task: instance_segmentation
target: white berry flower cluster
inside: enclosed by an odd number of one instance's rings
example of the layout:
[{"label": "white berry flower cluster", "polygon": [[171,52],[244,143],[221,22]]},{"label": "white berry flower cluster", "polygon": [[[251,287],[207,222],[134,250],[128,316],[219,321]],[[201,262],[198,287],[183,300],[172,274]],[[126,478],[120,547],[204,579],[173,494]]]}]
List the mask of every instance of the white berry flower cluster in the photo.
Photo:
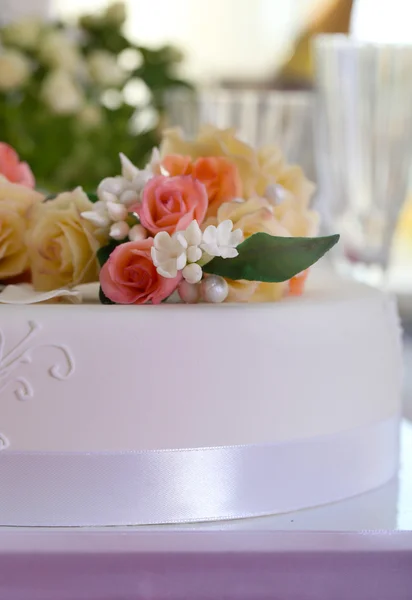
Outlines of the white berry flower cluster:
[{"label": "white berry flower cluster", "polygon": [[233,224],[231,220],[225,220],[216,227],[211,225],[202,232],[196,220],[193,220],[185,231],[180,231],[171,235],[164,231],[157,233],[151,251],[152,259],[158,273],[165,278],[175,278],[180,270],[184,279],[191,284],[195,284],[201,281],[203,275],[202,266],[208,262],[214,257],[233,258],[239,254],[236,248],[243,240],[243,232],[239,229],[233,230]]},{"label": "white berry flower cluster", "polygon": [[149,236],[144,227],[139,223],[137,218],[130,220],[129,215],[140,201],[142,192],[146,184],[155,174],[155,170],[160,162],[158,150],[154,149],[150,162],[144,169],[138,169],[124,154],[120,153],[120,159],[122,167],[122,175],[114,177],[108,177],[102,180],[97,189],[98,201],[94,203],[92,210],[83,212],[81,216],[101,229],[112,239],[121,240],[128,237],[131,242],[144,239]]}]

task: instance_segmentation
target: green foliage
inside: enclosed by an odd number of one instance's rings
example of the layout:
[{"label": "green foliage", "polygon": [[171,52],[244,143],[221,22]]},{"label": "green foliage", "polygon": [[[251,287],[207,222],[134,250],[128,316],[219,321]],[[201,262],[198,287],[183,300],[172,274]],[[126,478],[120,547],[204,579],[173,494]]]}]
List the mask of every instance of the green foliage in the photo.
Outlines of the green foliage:
[{"label": "green foliage", "polygon": [[244,280],[266,282],[281,282],[286,281],[308,268],[315,263],[339,241],[339,235],[333,235],[324,237],[312,238],[277,237],[261,232],[249,237],[237,247],[239,255],[232,259],[215,258],[202,268],[206,273],[219,275],[234,280]]},{"label": "green foliage", "polygon": [[93,193],[87,192],[88,200],[89,198],[90,202],[95,203],[98,201],[98,197],[96,193]]},{"label": "green foliage", "polygon": [[124,243],[130,241],[126,238],[120,241],[114,240],[110,240],[110,242],[104,246],[99,248],[97,252],[97,259],[101,268],[105,264],[116,247]]},{"label": "green foliage", "polygon": [[[64,23],[42,24],[37,44],[26,48],[4,28],[0,30],[0,52],[11,50],[19,52],[31,62],[31,73],[29,79],[19,87],[6,90],[0,86],[0,139],[14,147],[22,159],[28,162],[35,174],[38,187],[52,193],[81,185],[87,190],[94,190],[103,177],[117,174],[119,170],[118,152],[122,151],[138,166],[143,166],[154,146],[158,144],[163,116],[163,99],[166,91],[177,86],[191,86],[177,77],[177,67],[182,57],[176,49],[166,46],[153,51],[133,43],[123,34],[124,8],[117,2],[101,14],[81,16],[75,30]],[[80,59],[79,68],[68,73],[84,100],[81,108],[69,114],[59,114],[47,100],[44,92],[45,82],[57,65],[42,53],[42,44],[52,32],[59,32],[73,42]],[[93,79],[89,60],[97,50],[110,53],[117,63],[124,66],[125,78],[116,84],[104,84]],[[147,86],[149,99],[142,104],[130,105],[123,89],[130,80]],[[92,123],[86,119],[84,109],[87,105],[98,117],[98,122]],[[127,52],[134,59],[126,65],[124,59]]]},{"label": "green foliage", "polygon": [[[97,257],[100,267],[103,267],[108,260],[111,254],[117,246],[129,241],[127,237],[125,239],[118,241],[114,240],[110,240],[108,244],[100,248],[97,252]],[[102,304],[116,304],[108,298],[104,293],[100,285],[99,292],[99,299]]]},{"label": "green foliage", "polygon": [[116,303],[114,302],[107,297],[104,293],[101,287],[99,289],[99,299],[101,303],[101,304],[112,305]]}]

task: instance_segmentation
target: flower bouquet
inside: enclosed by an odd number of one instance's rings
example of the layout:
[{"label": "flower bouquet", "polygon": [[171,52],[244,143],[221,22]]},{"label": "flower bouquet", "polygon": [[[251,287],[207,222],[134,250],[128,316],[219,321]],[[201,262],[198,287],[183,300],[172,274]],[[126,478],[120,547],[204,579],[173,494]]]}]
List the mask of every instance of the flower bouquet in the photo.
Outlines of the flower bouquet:
[{"label": "flower bouquet", "polygon": [[163,105],[165,93],[169,90],[189,86],[177,77],[177,66],[182,57],[177,50],[169,46],[151,49],[135,44],[123,34],[123,25],[126,18],[125,5],[116,1],[100,13],[82,15],[77,24],[44,22],[33,18],[25,18],[0,28],[0,125],[1,139],[13,147],[28,161],[35,173],[39,187],[50,192],[74,187],[79,184],[88,189],[95,188],[106,173],[114,173],[117,166],[116,148],[122,148],[136,164],[144,164],[152,148],[158,144],[164,110]]},{"label": "flower bouquet", "polygon": [[100,301],[105,304],[157,304],[164,301],[197,302],[257,302],[278,300],[285,296],[302,293],[308,269],[336,243],[339,236],[317,237],[318,215],[309,207],[313,186],[305,177],[300,167],[287,165],[277,147],[267,147],[256,151],[235,137],[234,132],[206,126],[194,141],[185,140],[179,130],[165,130],[159,149],[154,150],[148,164],[141,170],[121,153],[121,175],[102,179],[95,193],[86,193],[80,188],[46,199],[28,187],[32,185],[27,166],[20,164],[13,150],[2,145],[0,155],[0,171],[4,174],[0,186],[0,280],[24,276],[31,280],[35,290],[43,292],[69,289],[84,283],[100,281]]}]

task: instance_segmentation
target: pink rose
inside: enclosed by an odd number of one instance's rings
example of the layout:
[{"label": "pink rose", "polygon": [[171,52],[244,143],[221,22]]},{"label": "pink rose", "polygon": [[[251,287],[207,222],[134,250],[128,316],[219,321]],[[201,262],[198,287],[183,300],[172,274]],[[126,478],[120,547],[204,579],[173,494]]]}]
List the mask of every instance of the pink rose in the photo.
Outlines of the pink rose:
[{"label": "pink rose", "polygon": [[208,206],[208,196],[205,186],[199,181],[189,176],[180,176],[172,177],[156,176],[149,181],[144,188],[142,202],[138,210],[141,223],[148,231],[154,235],[160,231],[165,231],[171,234],[177,231],[186,229],[194,219],[201,225],[205,217]]},{"label": "pink rose", "polygon": [[151,248],[153,244],[153,238],[130,242],[119,245],[112,253],[100,271],[100,284],[105,295],[114,302],[120,304],[144,304],[150,302],[154,304],[158,304],[172,294],[181,280],[181,274],[172,279],[162,277],[157,272],[151,258]]},{"label": "pink rose", "polygon": [[35,180],[32,171],[26,162],[20,162],[18,155],[12,147],[5,143],[0,142],[0,175],[2,175],[11,182],[20,184],[33,189],[35,185]]}]

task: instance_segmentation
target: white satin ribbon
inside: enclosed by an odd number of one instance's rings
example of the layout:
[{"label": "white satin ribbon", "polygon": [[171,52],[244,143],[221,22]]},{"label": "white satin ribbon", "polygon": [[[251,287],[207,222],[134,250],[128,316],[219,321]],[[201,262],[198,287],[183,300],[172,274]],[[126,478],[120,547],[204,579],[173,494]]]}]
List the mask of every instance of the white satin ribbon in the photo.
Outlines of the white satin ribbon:
[{"label": "white satin ribbon", "polygon": [[5,450],[0,453],[0,526],[93,526],[171,523],[241,518],[286,512],[340,500],[380,486],[390,479],[397,470],[399,417],[395,416],[388,420],[337,434],[276,444],[236,446],[181,450],[123,452],[58,453],[24,452]]}]

